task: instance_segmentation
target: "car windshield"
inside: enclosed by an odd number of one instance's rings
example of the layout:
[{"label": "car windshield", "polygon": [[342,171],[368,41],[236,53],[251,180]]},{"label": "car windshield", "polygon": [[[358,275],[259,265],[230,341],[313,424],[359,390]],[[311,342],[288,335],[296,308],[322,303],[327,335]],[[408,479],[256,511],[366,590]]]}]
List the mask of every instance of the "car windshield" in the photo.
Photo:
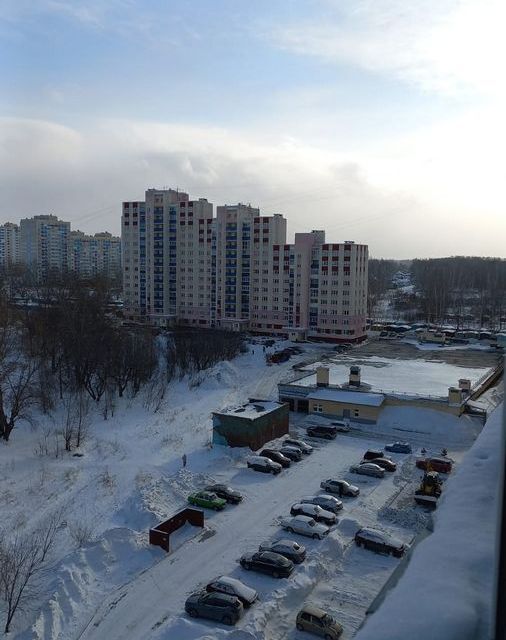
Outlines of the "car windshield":
[{"label": "car windshield", "polygon": [[315,520],[312,519],[307,522],[307,523],[309,526],[314,527],[316,523]]}]

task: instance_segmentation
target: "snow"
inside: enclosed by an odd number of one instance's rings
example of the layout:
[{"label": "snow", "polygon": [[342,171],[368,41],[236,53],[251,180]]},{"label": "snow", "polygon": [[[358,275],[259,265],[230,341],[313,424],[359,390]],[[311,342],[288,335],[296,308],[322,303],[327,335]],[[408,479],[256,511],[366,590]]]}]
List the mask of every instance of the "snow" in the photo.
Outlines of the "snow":
[{"label": "snow", "polygon": [[218,415],[233,415],[237,417],[253,420],[259,417],[269,414],[269,413],[278,409],[282,406],[282,403],[271,401],[264,401],[262,400],[241,405],[240,407],[235,407],[220,411],[212,412]]},{"label": "snow", "polygon": [[[417,359],[409,360],[399,360],[380,357],[365,357],[359,360],[352,357],[342,357],[337,361],[318,362],[302,368],[303,371],[313,371],[320,366],[329,368],[329,384],[337,386],[348,383],[350,365],[358,364],[361,368],[361,382],[370,386],[370,390],[376,392],[412,394],[417,395],[445,397],[448,392],[448,387],[457,385],[459,379],[464,378],[470,379],[473,386],[487,372],[487,368],[457,366],[443,362],[426,361]],[[298,386],[316,386],[316,371],[293,382]]]},{"label": "snow", "polygon": [[318,389],[317,391],[310,393],[307,397],[308,399],[319,400],[328,400],[366,406],[381,406],[384,400],[384,396],[380,394],[374,394],[362,392],[358,392],[344,391],[332,389]]},{"label": "snow", "polygon": [[501,476],[504,452],[501,442],[502,416],[502,405],[492,415],[474,446],[465,457],[460,467],[447,482],[434,519],[434,532],[417,546],[404,574],[376,613],[371,616],[357,636],[357,640],[400,640],[429,637],[433,640],[472,640],[479,638],[492,637],[491,622],[496,566],[495,548],[498,505],[498,480]]},{"label": "snow", "polygon": [[[414,468],[415,455],[392,454],[399,471],[380,479],[348,474],[348,466],[361,460],[364,451],[401,438],[437,452],[446,445],[457,464],[480,430],[480,422],[469,416],[460,417],[409,407],[386,407],[377,425],[359,425],[330,443],[314,442],[314,452],[276,476],[254,472],[245,466],[249,450],[210,446],[213,412],[247,402],[249,397],[277,398],[277,384],[291,376],[293,363],[321,359],[333,352],[330,346],[304,344],[305,353],[279,365],[267,366],[260,348],[191,378],[170,383],[158,413],[146,408],[141,397],[119,401],[113,417],[104,422],[97,411],[82,459],[68,455],[36,456],[36,443],[45,430],[41,419],[38,431],[18,429],[0,454],[8,463],[0,468],[3,490],[1,498],[3,524],[14,532],[33,527],[52,509],[66,504],[67,529],[63,530],[54,566],[32,610],[15,622],[14,640],[90,640],[144,638],[152,640],[241,639],[272,640],[301,638],[294,628],[297,610],[309,600],[330,612],[344,627],[343,640],[348,640],[358,629],[370,604],[398,565],[398,560],[356,548],[352,539],[359,527],[370,526],[409,543],[428,517],[410,498],[420,473]],[[254,552],[263,541],[290,537],[279,527],[280,519],[289,516],[290,506],[306,494],[319,492],[320,480],[331,477],[352,480],[361,488],[358,498],[345,498],[338,522],[323,541],[293,536],[307,548],[307,558],[288,579],[278,580],[241,569],[237,561],[243,553]],[[189,619],[184,612],[184,601],[190,593],[223,574],[238,579],[259,592],[259,599],[233,629],[207,621]],[[204,530],[187,525],[173,537],[171,554],[148,544],[148,529],[186,505],[187,495],[213,483],[224,483],[241,491],[245,500],[218,513],[205,512]],[[80,523],[90,527],[89,539],[77,550],[66,532]],[[304,414],[290,414],[291,436],[305,438]],[[182,469],[181,454],[187,453],[187,466]]]}]

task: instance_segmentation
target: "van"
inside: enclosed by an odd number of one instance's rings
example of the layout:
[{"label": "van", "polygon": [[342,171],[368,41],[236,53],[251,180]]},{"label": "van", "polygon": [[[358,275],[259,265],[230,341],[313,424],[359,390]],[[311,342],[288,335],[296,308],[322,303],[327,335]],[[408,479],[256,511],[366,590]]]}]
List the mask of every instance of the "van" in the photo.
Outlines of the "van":
[{"label": "van", "polygon": [[338,640],[343,631],[342,625],[326,612],[320,608],[310,605],[305,605],[298,613],[296,619],[296,626],[299,631],[304,631],[332,640]]}]

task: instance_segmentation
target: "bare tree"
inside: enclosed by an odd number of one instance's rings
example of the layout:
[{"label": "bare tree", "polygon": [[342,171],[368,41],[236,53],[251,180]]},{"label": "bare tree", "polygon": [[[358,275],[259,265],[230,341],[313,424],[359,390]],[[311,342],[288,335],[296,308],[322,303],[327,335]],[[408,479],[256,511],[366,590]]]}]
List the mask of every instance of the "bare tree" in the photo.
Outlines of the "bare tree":
[{"label": "bare tree", "polygon": [[0,436],[7,442],[17,422],[21,420],[32,421],[32,408],[38,402],[37,381],[38,364],[32,360],[25,361],[21,354],[12,354],[0,364],[1,369],[0,376]]},{"label": "bare tree", "polygon": [[9,633],[12,622],[16,612],[24,610],[28,602],[33,599],[38,589],[37,579],[47,567],[50,559],[51,552],[55,546],[57,534],[62,522],[63,511],[59,510],[53,513],[45,522],[41,524],[36,532],[22,535],[17,535],[11,538],[4,532],[0,533],[0,596],[5,609],[5,621],[4,632]]}]

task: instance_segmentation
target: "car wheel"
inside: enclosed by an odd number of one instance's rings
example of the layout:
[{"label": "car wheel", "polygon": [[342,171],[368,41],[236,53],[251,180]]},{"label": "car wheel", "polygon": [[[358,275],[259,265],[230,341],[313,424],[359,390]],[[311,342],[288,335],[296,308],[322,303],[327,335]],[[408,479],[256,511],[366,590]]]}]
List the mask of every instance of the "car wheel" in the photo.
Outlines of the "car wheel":
[{"label": "car wheel", "polygon": [[318,539],[321,537],[316,533],[312,535],[312,538],[314,539]]},{"label": "car wheel", "polygon": [[333,636],[329,635],[330,634],[325,634],[324,639],[325,640],[333,640]]},{"label": "car wheel", "polygon": [[252,568],[250,563],[245,563],[242,565],[244,569],[249,571]]},{"label": "car wheel", "polygon": [[223,624],[228,625],[232,625],[233,623],[232,619],[230,616],[226,615],[227,616],[223,616],[222,621]]},{"label": "car wheel", "polygon": [[272,573],[272,577],[275,578],[279,578],[280,576],[278,572],[277,571],[273,571]]},{"label": "car wheel", "polygon": [[360,540],[356,539],[355,542],[357,546],[357,547],[361,547],[362,546],[362,542]]},{"label": "car wheel", "polygon": [[287,530],[288,532],[293,534],[294,533],[294,529],[291,527],[287,527]]},{"label": "car wheel", "polygon": [[302,624],[300,623],[296,623],[296,626],[297,630],[302,631],[304,631],[304,628]]},{"label": "car wheel", "polygon": [[198,617],[198,613],[196,609],[192,608],[191,607],[188,611],[189,616],[193,618],[194,618]]}]

